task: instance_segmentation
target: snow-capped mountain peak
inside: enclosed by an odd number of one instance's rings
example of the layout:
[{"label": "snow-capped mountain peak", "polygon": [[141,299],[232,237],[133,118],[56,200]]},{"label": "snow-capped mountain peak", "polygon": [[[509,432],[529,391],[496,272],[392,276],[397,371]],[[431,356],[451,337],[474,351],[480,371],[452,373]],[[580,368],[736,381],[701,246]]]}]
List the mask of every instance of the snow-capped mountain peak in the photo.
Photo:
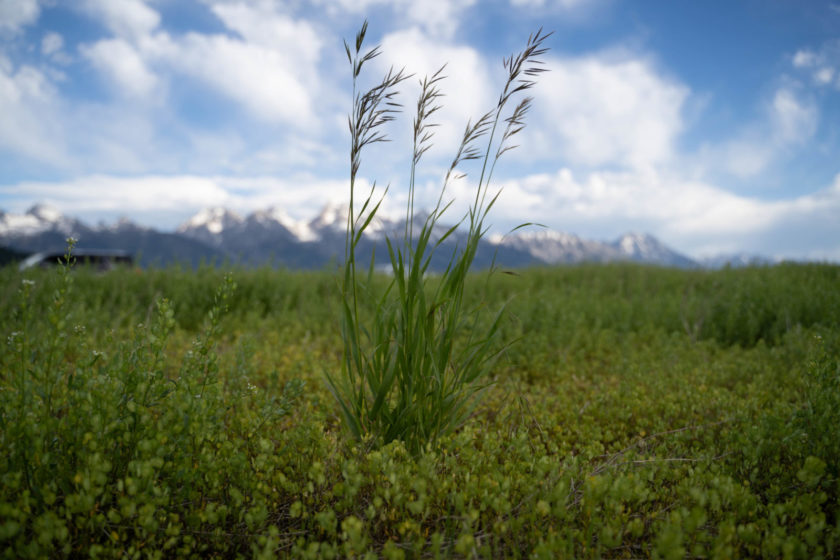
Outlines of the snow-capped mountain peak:
[{"label": "snow-capped mountain peak", "polygon": [[277,223],[293,234],[298,241],[305,242],[316,241],[318,237],[317,233],[312,230],[308,222],[296,220],[290,216],[282,209],[278,207],[271,207],[265,210],[254,212],[251,216],[251,218],[262,224]]},{"label": "snow-capped mountain peak", "polygon": [[[181,243],[191,251],[176,258],[195,261],[197,255],[229,258],[236,262],[252,264],[276,262],[291,266],[318,267],[343,254],[348,205],[330,204],[310,221],[295,220],[279,207],[272,207],[251,213],[245,218],[225,208],[206,208],[186,221],[169,237],[167,243]],[[505,236],[490,236],[482,247],[481,267],[490,262],[511,263],[505,266],[525,266],[531,264],[555,265],[565,263],[630,261],[668,266],[695,267],[697,263],[669,248],[648,234],[628,233],[611,242],[583,239],[574,234],[542,228],[530,228],[513,232]],[[24,214],[0,213],[0,244],[26,251],[51,249],[69,234],[79,238],[81,243],[123,247],[128,250],[135,246],[143,246],[155,232],[124,219],[112,225],[101,224],[92,228],[46,205],[37,205]],[[405,215],[393,217],[381,211],[368,226],[358,251],[382,254],[386,235],[394,242],[400,242],[405,231]],[[463,238],[463,230],[458,230],[441,247],[441,255],[433,266],[446,267],[445,252],[455,248]],[[416,233],[428,214],[419,212],[410,219]],[[443,223],[437,225],[431,240],[436,241],[449,228]]]},{"label": "snow-capped mountain peak", "polygon": [[330,203],[325,206],[316,218],[315,218],[308,224],[314,229],[323,229],[328,228],[338,230],[344,230],[349,209],[349,205],[343,204],[336,204]]},{"label": "snow-capped mountain peak", "polygon": [[537,229],[522,230],[505,235],[496,234],[489,237],[490,241],[496,244],[505,243],[509,240],[517,240],[517,242],[538,243],[549,242],[567,245],[579,243],[581,238],[573,234],[541,228]]},{"label": "snow-capped mountain peak", "polygon": [[540,261],[550,264],[569,263],[588,261],[597,261],[602,262],[610,260],[616,257],[616,251],[610,247],[601,243],[583,240],[574,234],[541,228],[519,231],[504,237],[491,239],[494,243],[524,251]]},{"label": "snow-capped mountain peak", "polygon": [[203,229],[212,234],[218,234],[227,228],[240,223],[243,221],[242,217],[230,210],[220,207],[213,207],[202,210],[179,227],[177,231],[181,233],[191,230],[198,230]]},{"label": "snow-capped mountain peak", "polygon": [[674,251],[665,245],[656,238],[648,234],[631,232],[625,234],[610,244],[624,258],[632,261],[688,267],[697,266],[692,260]]},{"label": "snow-capped mountain peak", "polygon": [[63,217],[62,213],[55,207],[45,203],[41,203],[33,206],[28,210],[26,214],[46,223],[58,223]]},{"label": "snow-capped mountain peak", "polygon": [[4,235],[9,234],[34,234],[44,230],[44,223],[35,216],[28,213],[22,215],[9,213],[0,216],[0,234]]},{"label": "snow-capped mountain peak", "polygon": [[643,256],[660,252],[665,248],[659,241],[650,235],[634,232],[630,232],[623,235],[612,244],[626,256],[630,257]]},{"label": "snow-capped mountain peak", "polygon": [[54,229],[66,235],[71,234],[75,225],[75,221],[65,217],[56,208],[46,204],[38,204],[30,208],[25,214],[0,213],[0,235],[34,235]]}]

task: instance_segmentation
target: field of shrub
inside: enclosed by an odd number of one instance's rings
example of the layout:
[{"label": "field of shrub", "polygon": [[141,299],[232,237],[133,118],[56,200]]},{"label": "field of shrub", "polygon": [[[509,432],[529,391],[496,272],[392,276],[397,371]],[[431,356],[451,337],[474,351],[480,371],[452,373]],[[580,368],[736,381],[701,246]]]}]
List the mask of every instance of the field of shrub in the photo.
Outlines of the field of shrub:
[{"label": "field of shrub", "polygon": [[85,269],[18,272],[14,267],[0,268],[0,450],[0,555],[5,558],[65,557],[138,558],[190,557],[401,558],[840,558],[840,266],[783,264],[778,266],[714,271],[684,271],[630,265],[586,266],[474,275],[468,279],[467,300],[485,303],[489,315],[505,305],[500,337],[507,342],[479,404],[461,428],[415,454],[399,442],[354,441],[346,431],[324,375],[340,370],[342,346],[338,273],[212,269],[119,270],[102,275]]}]

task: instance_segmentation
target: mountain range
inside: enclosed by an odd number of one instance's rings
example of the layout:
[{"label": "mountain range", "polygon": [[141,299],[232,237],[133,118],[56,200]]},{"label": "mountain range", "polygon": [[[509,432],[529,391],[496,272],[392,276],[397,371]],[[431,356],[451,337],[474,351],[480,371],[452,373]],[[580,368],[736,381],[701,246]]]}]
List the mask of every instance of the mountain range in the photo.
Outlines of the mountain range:
[{"label": "mountain range", "polygon": [[[203,262],[231,262],[247,266],[270,265],[292,268],[320,268],[343,259],[347,207],[328,205],[313,219],[301,221],[293,219],[281,209],[274,207],[242,216],[226,208],[211,208],[203,210],[185,222],[173,232],[163,232],[138,225],[124,218],[113,224],[91,226],[48,205],[37,204],[24,214],[0,213],[0,246],[21,253],[62,250],[69,235],[78,239],[78,247],[90,249],[119,249],[131,252],[141,266],[183,263],[195,266]],[[479,247],[474,265],[482,269],[494,264],[507,268],[541,265],[628,261],[683,268],[729,264],[752,264],[758,260],[738,255],[731,260],[722,257],[713,262],[698,262],[669,248],[650,234],[628,233],[611,242],[585,240],[573,234],[537,228],[501,236],[488,236]],[[380,264],[387,263],[386,236],[393,240],[401,238],[405,225],[405,220],[379,216],[365,232],[359,244],[359,256],[367,260],[374,251]],[[432,270],[443,270],[454,250],[463,245],[465,234],[457,231],[441,244],[432,261]],[[419,213],[413,217],[415,228],[419,228],[428,214]],[[439,238],[448,228],[441,225],[436,234]]]}]

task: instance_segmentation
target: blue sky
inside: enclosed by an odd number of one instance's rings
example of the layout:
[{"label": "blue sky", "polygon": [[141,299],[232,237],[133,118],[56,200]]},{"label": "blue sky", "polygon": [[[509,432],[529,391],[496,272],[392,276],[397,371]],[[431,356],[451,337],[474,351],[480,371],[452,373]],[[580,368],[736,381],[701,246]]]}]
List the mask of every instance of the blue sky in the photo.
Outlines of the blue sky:
[{"label": "blue sky", "polygon": [[[311,0],[0,0],[0,210],[18,213],[41,201],[94,223],[126,216],[140,223],[170,230],[205,206],[225,206],[243,213],[276,205],[296,219],[309,219],[327,204],[348,199],[348,135],[345,127],[352,86],[341,39],[351,39],[365,17],[370,20],[368,45],[382,44],[384,53],[367,68],[372,82],[393,64],[421,76],[448,62],[434,148],[426,155],[419,181],[419,204],[432,204],[465,122],[492,107],[503,81],[502,58],[521,49],[529,34],[540,27],[553,32],[532,111],[518,149],[505,155],[494,178],[503,195],[490,218],[499,233],[526,220],[591,238],[609,240],[628,230],[650,232],[676,249],[696,257],[740,251],[797,259],[840,259],[840,2],[809,0],[493,0]],[[364,179],[390,185],[386,206],[393,213],[404,206],[412,114],[406,114],[387,130],[393,140],[362,155]],[[469,175],[447,192],[455,201],[453,220],[463,211],[474,186]],[[415,103],[415,79],[402,92],[406,108]]]}]

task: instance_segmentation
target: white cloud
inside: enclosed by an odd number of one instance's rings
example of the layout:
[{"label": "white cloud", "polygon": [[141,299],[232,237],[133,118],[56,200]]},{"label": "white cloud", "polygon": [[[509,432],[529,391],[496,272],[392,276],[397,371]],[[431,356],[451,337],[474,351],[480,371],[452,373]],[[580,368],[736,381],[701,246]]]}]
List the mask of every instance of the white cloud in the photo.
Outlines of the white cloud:
[{"label": "white cloud", "polygon": [[[737,177],[746,178],[755,176],[762,172],[773,160],[776,149],[770,143],[762,142],[759,136],[751,134],[751,136],[727,141],[718,152],[710,158],[712,162],[712,167],[716,167],[719,162],[723,163],[723,168]],[[717,151],[713,148],[712,152]]]},{"label": "white cloud", "polygon": [[[508,0],[512,10],[517,10],[531,18],[562,18],[562,26],[578,24],[587,21],[593,20],[603,13],[613,0]],[[552,26],[558,25],[552,22]]]},{"label": "white cloud", "polygon": [[565,10],[571,10],[580,8],[592,3],[593,0],[511,0],[511,5],[515,7],[527,7],[531,8],[538,7],[548,7],[559,8]]},{"label": "white cloud", "polygon": [[677,138],[683,128],[682,109],[689,92],[688,88],[659,74],[647,59],[627,53],[614,53],[572,58],[552,58],[547,61],[548,72],[540,77],[534,91],[535,105],[532,123],[523,146],[525,152],[544,157],[555,157],[568,164],[589,166],[612,165],[639,167],[664,163],[673,156]]},{"label": "white cloud", "polygon": [[328,13],[335,17],[341,17],[347,13],[362,15],[370,13],[381,5],[391,8],[396,16],[395,26],[413,26],[421,28],[425,33],[442,39],[451,40],[455,35],[467,10],[477,4],[477,0],[319,0],[318,3],[324,6]]},{"label": "white cloud", "polygon": [[92,17],[98,20],[112,33],[114,37],[79,46],[80,52],[105,76],[111,81],[118,91],[136,99],[150,99],[160,83],[160,79],[150,66],[152,61],[148,55],[149,46],[155,42],[154,34],[161,22],[161,16],[142,0],[84,0],[81,6]]},{"label": "white cloud", "polygon": [[791,90],[782,88],[777,91],[773,99],[772,106],[773,131],[777,142],[783,145],[799,143],[810,138],[816,131],[818,111],[815,106],[797,98]]},{"label": "white cloud", "polygon": [[834,68],[826,67],[827,68],[822,68],[815,72],[814,77],[815,82],[820,85],[827,85],[831,83],[833,79],[835,72]]},{"label": "white cloud", "polygon": [[[327,204],[340,204],[348,201],[348,181],[341,179],[331,179],[301,176],[284,179],[273,177],[216,177],[215,181],[230,194],[231,206],[245,213],[274,206],[282,208],[291,216],[297,219],[311,219]],[[356,187],[363,193],[371,187],[362,179]]]},{"label": "white cloud", "polygon": [[269,8],[239,3],[241,4],[219,4],[212,7],[213,13],[224,23],[227,28],[238,33],[247,43],[287,53],[289,59],[297,61],[300,65],[308,65],[317,63],[323,44],[321,37],[309,22],[301,20],[294,20]]},{"label": "white cloud", "polygon": [[40,14],[40,8],[37,0],[0,0],[0,32],[8,32],[14,34],[18,32],[25,26],[35,22],[38,18]]},{"label": "white cloud", "polygon": [[[579,234],[615,237],[627,230],[640,229],[653,233],[680,250],[696,256],[725,252],[754,251],[773,256],[795,256],[801,253],[803,232],[816,232],[811,249],[814,255],[826,256],[840,249],[840,222],[835,217],[840,214],[840,174],[832,185],[815,193],[787,199],[767,200],[737,195],[717,186],[675,175],[651,171],[593,172],[579,178],[566,168],[552,174],[533,175],[505,182],[500,200],[491,215],[495,223],[510,226],[526,221],[541,222],[554,229],[574,232]],[[461,192],[452,193],[461,198],[469,194],[469,186],[464,185]]]},{"label": "white cloud", "polygon": [[[71,56],[64,50],[64,39],[62,35],[53,31],[45,33],[41,41],[41,53],[52,62],[65,66],[69,65],[73,60]],[[46,66],[42,69],[51,74],[56,81],[62,80],[66,77],[64,73],[53,67]]]},{"label": "white cloud", "polygon": [[83,7],[90,15],[99,20],[117,37],[129,40],[137,40],[147,36],[159,26],[161,20],[160,15],[142,0],[84,0]]},{"label": "white cloud", "polygon": [[[208,35],[194,34],[172,37],[164,31],[155,31],[145,36],[114,37],[79,46],[79,52],[122,97],[104,103],[76,101],[70,106],[56,87],[62,76],[46,63],[41,69],[24,65],[16,69],[8,59],[0,59],[0,106],[9,113],[0,121],[0,153],[15,162],[16,170],[37,163],[72,174],[85,173],[213,172],[242,170],[246,161],[250,172],[275,172],[303,166],[322,166],[312,139],[319,126],[311,102],[319,87],[317,62],[307,63],[291,70],[295,36],[287,36],[288,48],[263,46],[222,34]],[[216,130],[193,130],[187,123],[167,118],[168,96],[175,81],[198,80],[206,89],[215,90],[274,127],[279,123],[295,124],[297,131],[277,130],[270,147],[264,144],[266,126],[249,122]],[[51,62],[61,62],[60,57],[65,55],[59,35],[43,37],[39,47],[46,50]],[[308,41],[304,24],[300,25],[300,43]],[[308,153],[308,162],[294,161],[293,156]],[[255,142],[247,136],[253,130],[263,136]],[[268,147],[284,156],[272,158]],[[323,94],[318,102],[327,102]]]},{"label": "white cloud", "polygon": [[82,52],[122,90],[136,97],[149,97],[160,83],[163,71],[172,73],[171,80],[186,76],[197,79],[241,105],[258,118],[292,124],[300,128],[317,125],[313,102],[319,87],[318,64],[321,42],[313,27],[307,22],[294,20],[260,4],[214,4],[212,9],[226,27],[238,35],[189,33],[183,36],[171,36],[163,31],[155,31],[160,23],[160,16],[139,0],[129,0],[128,10],[119,9],[116,3],[105,0],[88,0],[87,6],[101,18],[117,37],[81,47]]},{"label": "white cloud", "polygon": [[0,119],[0,148],[36,161],[53,165],[66,164],[67,160],[61,141],[62,136],[55,109],[56,93],[48,78],[40,71],[32,66],[22,65],[16,69],[11,62],[0,54],[0,105],[3,115]]},{"label": "white cloud", "polygon": [[12,186],[0,187],[0,191],[9,196],[15,197],[25,194],[35,200],[42,200],[58,206],[65,213],[80,211],[117,211],[129,208],[137,211],[160,210],[170,210],[181,205],[194,206],[226,204],[230,196],[210,178],[186,176],[174,177],[157,176],[128,178],[99,175],[81,177],[68,182],[25,182]]},{"label": "white cloud", "polygon": [[43,37],[41,45],[41,53],[47,56],[53,55],[62,49],[64,44],[63,38],[60,34],[53,32],[49,32]]},{"label": "white cloud", "polygon": [[792,60],[793,65],[798,68],[808,68],[814,66],[817,60],[817,54],[807,49],[803,49],[796,52]]},{"label": "white cloud", "polygon": [[311,69],[297,69],[287,53],[248,43],[222,35],[209,36],[191,33],[183,41],[167,42],[163,54],[166,63],[180,72],[197,78],[245,107],[255,116],[274,122],[284,122],[302,127],[316,124],[313,103],[314,92],[307,87],[314,79],[310,73]]},{"label": "white cloud", "polygon": [[810,76],[812,83],[819,87],[833,86],[840,91],[840,78],[834,82],[833,77],[840,75],[840,38],[824,42],[817,50],[805,48],[798,50],[793,56],[791,60],[793,67]]},{"label": "white cloud", "polygon": [[158,84],[158,77],[150,70],[142,56],[137,49],[123,39],[106,39],[81,48],[82,54],[90,60],[98,69],[111,78],[120,90],[133,97],[141,98],[150,96]]},{"label": "white cloud", "polygon": [[[66,47],[60,34],[39,32],[37,48],[50,62],[38,68],[0,58],[0,152],[10,162],[19,157],[59,168],[78,178],[64,183],[21,183],[0,189],[3,196],[51,201],[69,213],[133,211],[171,215],[193,212],[207,205],[224,205],[243,212],[277,204],[298,218],[309,217],[325,203],[346,199],[347,181],[301,176],[294,178],[198,176],[202,173],[258,174],[305,168],[326,176],[345,166],[346,149],[336,152],[323,130],[332,129],[337,112],[344,127],[346,73],[333,76],[332,64],[342,58],[340,38],[331,44],[324,33],[340,18],[369,9],[384,10],[394,32],[383,36],[383,54],[371,67],[371,80],[393,64],[423,76],[448,63],[433,151],[428,154],[432,167],[452,157],[466,122],[495,105],[501,68],[474,48],[455,41],[462,18],[481,7],[472,0],[422,2],[373,0],[333,0],[334,20],[302,19],[292,15],[295,4],[264,0],[205,0],[225,30],[212,33],[180,33],[166,28],[154,0],[83,0],[84,6],[111,34],[105,39],[79,47],[79,52],[126,98],[100,103],[63,100],[51,70]],[[812,254],[839,254],[840,181],[813,194],[773,201],[733,194],[706,177],[704,171],[724,168],[739,176],[753,177],[817,134],[819,93],[805,90],[804,83],[827,90],[840,82],[839,42],[820,47],[794,53],[788,73],[802,73],[797,81],[789,80],[763,100],[754,120],[736,129],[732,137],[697,154],[681,154],[678,148],[691,89],[663,72],[646,53],[617,50],[581,56],[552,56],[534,94],[536,102],[515,156],[560,171],[510,180],[490,218],[501,226],[532,220],[593,237],[617,234],[627,229],[648,230],[688,253],[774,248],[769,239],[801,239],[803,230],[818,232]],[[195,86],[220,95],[241,107],[262,121],[194,127],[174,113],[179,109],[163,100],[160,107],[174,112],[158,116],[136,100],[194,90]],[[23,10],[0,20],[0,26],[16,32],[38,18],[38,3],[0,1],[0,16],[11,6]],[[406,112],[389,150],[404,156],[416,95],[402,97]],[[520,7],[576,11],[588,4],[579,0],[511,0]],[[469,181],[461,181],[449,192],[461,207],[472,199]],[[419,196],[425,205],[434,201],[440,183],[421,183]],[[397,180],[386,204],[397,208],[405,199]],[[693,176],[678,166],[700,160],[707,165]]]},{"label": "white cloud", "polygon": [[771,100],[765,104],[758,118],[746,124],[728,140],[718,145],[705,147],[699,157],[711,169],[724,169],[735,176],[743,178],[753,177],[763,172],[776,161],[784,157],[788,150],[811,139],[816,132],[820,114],[816,105],[796,95],[791,89],[783,86],[776,90]]},{"label": "white cloud", "polygon": [[[806,195],[773,201],[735,195],[714,185],[654,171],[594,172],[577,176],[565,167],[553,173],[531,175],[505,182],[499,202],[489,216],[499,233],[523,221],[540,222],[555,230],[574,232],[588,238],[611,239],[630,229],[651,232],[678,250],[697,257],[744,251],[776,257],[803,258],[803,242],[809,258],[837,259],[840,251],[840,173],[830,186]],[[66,213],[92,219],[120,214],[130,208],[133,214],[147,216],[145,224],[170,229],[200,209],[211,206],[224,206],[243,213],[275,206],[297,219],[312,219],[325,204],[339,204],[347,200],[347,181],[302,176],[283,179],[272,177],[157,175],[128,178],[93,174],[67,182],[26,182],[0,187],[0,197],[19,202],[6,210],[22,211],[34,201],[44,201],[59,207]],[[449,221],[459,218],[474,192],[468,181],[460,181],[449,191],[458,204],[446,215]],[[389,194],[383,213],[396,215],[403,208],[404,198]],[[365,192],[369,186],[363,182],[358,187]]]},{"label": "white cloud", "polygon": [[[295,219],[311,219],[327,204],[339,204],[347,199],[347,182],[343,180],[305,178],[278,179],[273,177],[238,177],[175,175],[170,176],[158,175],[127,177],[104,175],[91,175],[64,182],[23,182],[13,185],[0,185],[0,196],[17,202],[4,209],[15,212],[23,212],[35,201],[46,202],[59,208],[66,214],[95,220],[99,217],[124,213],[128,209],[134,214],[151,217],[145,224],[173,230],[180,222],[203,208],[222,206],[244,213],[274,206],[282,208]],[[369,188],[363,180],[358,188]]]},{"label": "white cloud", "polygon": [[407,11],[409,19],[414,24],[423,26],[431,34],[438,37],[452,38],[458,30],[462,13],[468,8],[475,4],[475,0],[427,0],[423,1],[407,1]]},{"label": "white cloud", "polygon": [[388,4],[390,0],[316,0],[318,4],[324,7],[329,13],[336,14],[340,12],[361,13],[366,13],[370,12],[372,7],[383,4]]},{"label": "white cloud", "polygon": [[[391,67],[399,68],[405,66],[407,72],[416,74],[409,85],[414,86],[425,76],[432,76],[442,65],[447,64],[443,74],[447,77],[439,85],[444,97],[440,100],[441,110],[432,117],[431,121],[440,125],[434,129],[433,146],[429,153],[429,157],[441,156],[446,159],[454,157],[468,119],[474,121],[495,104],[498,94],[490,78],[486,62],[479,52],[472,47],[438,41],[418,28],[411,28],[386,35],[382,42],[382,54],[376,61],[377,76]],[[403,128],[408,132],[419,92],[419,87],[407,88],[406,96],[401,99],[407,113],[404,117],[408,124]],[[406,132],[404,138],[410,138],[410,133]],[[398,144],[397,151],[403,147]]]}]

